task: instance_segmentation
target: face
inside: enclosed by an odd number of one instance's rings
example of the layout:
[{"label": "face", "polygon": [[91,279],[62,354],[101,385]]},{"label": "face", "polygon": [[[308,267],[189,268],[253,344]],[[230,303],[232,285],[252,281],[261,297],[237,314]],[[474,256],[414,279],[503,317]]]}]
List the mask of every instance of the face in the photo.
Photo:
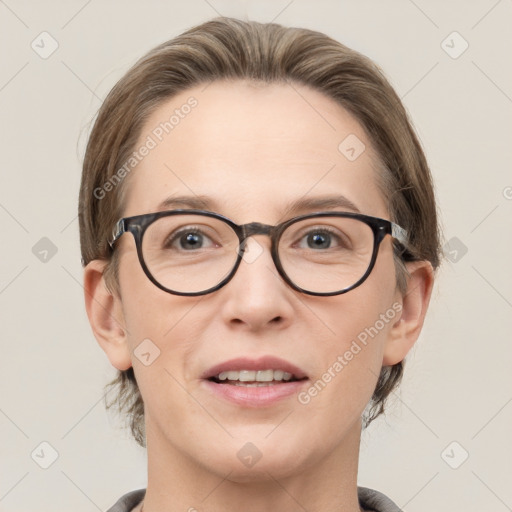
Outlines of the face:
[{"label": "face", "polygon": [[[180,455],[222,478],[231,470],[231,479],[241,481],[267,471],[277,477],[289,475],[344,453],[358,436],[361,415],[372,394],[383,363],[386,340],[400,315],[393,304],[399,302],[390,236],[383,240],[373,272],[362,285],[341,296],[317,297],[296,292],[280,278],[270,255],[270,238],[257,234],[249,245],[262,253],[253,261],[243,261],[233,279],[217,292],[193,298],[165,293],[148,280],[139,263],[132,234],[124,234],[115,248],[120,251],[120,304],[126,334],[126,359],[134,369],[145,405],[148,446],[159,446],[162,453]],[[151,136],[157,143],[127,178],[124,217],[162,210],[161,203],[173,195],[209,198],[209,209],[240,223],[258,222],[273,225],[288,219],[287,206],[300,198],[345,196],[364,214],[389,219],[387,207],[377,185],[371,143],[360,125],[347,111],[320,93],[301,86],[216,83],[187,90],[158,107],[144,125],[138,147]],[[246,388],[229,384],[215,384],[202,377],[214,367],[240,357],[249,361],[231,364],[232,370],[253,369],[253,363],[262,370],[292,367],[306,378],[292,384],[276,383],[269,394],[263,387]],[[356,160],[350,160],[337,148],[348,135],[356,136],[367,148]],[[159,355],[146,366],[132,353],[145,340],[150,340],[153,359],[156,346]],[[181,115],[171,130],[155,138],[155,130],[178,109]],[[262,457],[253,468],[243,463],[244,457],[260,453]],[[198,103],[191,109],[182,108],[192,96]],[[279,358],[282,362],[257,362],[266,357]],[[308,208],[294,212],[294,216],[319,210]],[[333,211],[352,211],[338,206]]]}]

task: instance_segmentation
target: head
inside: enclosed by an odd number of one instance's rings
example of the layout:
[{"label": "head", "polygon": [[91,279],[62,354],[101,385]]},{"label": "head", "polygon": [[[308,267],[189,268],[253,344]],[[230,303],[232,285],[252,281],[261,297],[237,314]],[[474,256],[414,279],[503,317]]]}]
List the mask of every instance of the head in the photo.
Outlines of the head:
[{"label": "head", "polygon": [[[127,417],[137,443],[145,446],[145,419],[155,435],[206,464],[218,464],[217,447],[253,441],[263,451],[269,447],[284,462],[299,443],[302,449],[294,464],[310,462],[325,455],[362,421],[365,426],[383,412],[386,400],[401,380],[405,357],[420,334],[440,256],[439,232],[431,173],[404,106],[378,67],[369,59],[326,36],[310,30],[220,18],[194,28],[150,51],[127,72],[105,99],[94,124],[85,155],[79,201],[80,242],[85,274],[86,304],[94,334],[119,374],[110,384],[116,394],[108,406],[116,405]],[[134,237],[126,232],[111,249],[108,243],[119,218],[160,211],[166,198],[188,195],[238,224],[254,222],[275,225],[290,218],[286,207],[300,199],[334,195],[344,195],[364,214],[390,220],[409,232],[406,250],[389,235],[382,240],[373,271],[361,285],[344,294],[323,297],[304,294],[291,288],[278,274],[270,253],[270,238],[257,234],[248,247],[260,253],[256,259],[243,261],[231,281],[217,291],[203,296],[175,296],[155,286],[145,275],[138,260]],[[262,409],[241,408],[209,395],[200,376],[212,365],[240,356],[257,357],[269,354],[289,361],[302,369],[310,380],[293,402]],[[138,347],[151,347],[153,362],[146,366],[137,356]],[[292,405],[293,419],[266,436]],[[356,144],[355,153],[345,153],[344,140]]]}]

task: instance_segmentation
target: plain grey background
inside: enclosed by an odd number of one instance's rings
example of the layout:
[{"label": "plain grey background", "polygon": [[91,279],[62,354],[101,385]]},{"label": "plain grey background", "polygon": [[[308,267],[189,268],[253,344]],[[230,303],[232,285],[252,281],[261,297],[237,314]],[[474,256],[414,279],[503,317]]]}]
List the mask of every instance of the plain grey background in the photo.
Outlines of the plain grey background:
[{"label": "plain grey background", "polygon": [[447,258],[437,280],[423,333],[406,363],[406,374],[399,392],[393,395],[386,417],[378,419],[362,436],[359,484],[383,491],[407,512],[464,510],[468,512],[512,510],[512,464],[510,434],[512,423],[511,329],[512,293],[511,249],[512,179],[511,166],[512,70],[510,65],[512,6],[511,0],[437,1],[416,0],[364,1],[319,1],[289,0],[259,1],[195,0],[184,2],[99,0],[47,1],[0,0],[0,157],[0,214],[2,245],[0,271],[1,344],[0,399],[0,511],[64,511],[85,512],[108,509],[123,493],[146,485],[146,456],[115,416],[104,411],[103,386],[116,374],[91,334],[84,307],[78,236],[77,199],[82,159],[90,122],[108,91],[134,61],[152,47],[209,18],[222,15],[316,29],[369,56],[382,67],[410,113],[423,144],[433,172],[445,236]]}]

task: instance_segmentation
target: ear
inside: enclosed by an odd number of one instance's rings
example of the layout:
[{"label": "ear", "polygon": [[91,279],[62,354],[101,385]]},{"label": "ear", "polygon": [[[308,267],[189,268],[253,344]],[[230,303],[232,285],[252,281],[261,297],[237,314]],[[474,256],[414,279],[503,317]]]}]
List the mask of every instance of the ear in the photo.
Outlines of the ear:
[{"label": "ear", "polygon": [[410,275],[407,279],[407,289],[403,297],[399,293],[398,300],[402,305],[401,316],[391,329],[386,340],[383,357],[383,366],[388,366],[396,364],[403,360],[418,338],[422,328],[433,288],[434,274],[431,263],[427,261],[416,261],[405,264]]},{"label": "ear", "polygon": [[120,370],[126,370],[132,366],[122,305],[120,297],[108,290],[105,282],[104,271],[107,262],[103,260],[93,260],[84,268],[84,284],[85,304],[88,317],[94,336],[114,367]]}]

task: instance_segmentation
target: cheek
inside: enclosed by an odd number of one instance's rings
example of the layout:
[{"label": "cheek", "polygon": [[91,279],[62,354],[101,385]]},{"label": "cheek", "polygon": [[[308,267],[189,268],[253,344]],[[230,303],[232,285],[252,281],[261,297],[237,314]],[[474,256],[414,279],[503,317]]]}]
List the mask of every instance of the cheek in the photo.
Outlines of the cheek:
[{"label": "cheek", "polygon": [[[123,254],[124,259],[120,266],[119,278],[122,284],[121,291],[124,317],[130,347],[133,355],[132,360],[136,373],[138,368],[143,369],[148,358],[155,361],[150,365],[159,368],[166,361],[165,367],[174,373],[178,372],[180,363],[186,361],[187,353],[192,350],[201,328],[201,322],[193,314],[193,310],[203,297],[184,297],[170,294],[160,289],[151,282],[145,274],[140,265],[135,250]],[[142,353],[146,354],[150,352],[150,356],[141,357]],[[194,317],[194,321],[190,322],[190,317]]]},{"label": "cheek", "polygon": [[[394,264],[391,254],[383,253],[377,262],[370,276],[359,286],[345,294],[315,302],[312,308],[318,312],[318,316],[324,319],[332,336],[327,337],[324,330],[324,339],[330,340],[330,351],[338,352],[348,350],[354,342],[362,347],[369,348],[364,353],[379,351],[391,327],[399,318],[396,307],[393,307],[396,300],[396,284]],[[358,355],[358,360],[363,352],[362,350]],[[357,347],[352,350],[357,353]]]},{"label": "cheek", "polygon": [[123,306],[129,343],[132,354],[132,363],[139,388],[145,404],[145,415],[154,418],[159,417],[164,418],[164,424],[177,429],[176,418],[192,417],[196,413],[197,405],[188,393],[183,389],[186,365],[197,346],[200,332],[204,327],[192,311],[201,297],[181,297],[167,293],[155,286],[143,272],[136,257],[126,258],[125,265],[120,271],[120,278],[123,285]]},{"label": "cheek", "polygon": [[316,414],[321,414],[328,407],[336,418],[335,423],[343,421],[343,417],[355,417],[361,413],[372,395],[381,370],[385,343],[391,329],[400,316],[395,299],[395,277],[392,255],[383,252],[369,277],[362,285],[343,295],[324,302],[317,302],[312,308],[319,312],[329,329],[330,335],[326,335],[326,330],[319,340],[323,340],[318,347],[322,353],[321,362],[315,369],[315,375],[310,387],[305,390],[299,398],[299,402],[312,410],[312,417]]},{"label": "cheek", "polygon": [[354,307],[348,309],[344,315],[339,315],[338,328],[344,334],[336,336],[336,341],[323,345],[322,364],[317,367],[308,387],[298,394],[299,410],[304,411],[301,415],[309,430],[324,433],[317,441],[325,444],[327,450],[329,444],[338,440],[358,421],[372,396],[382,367],[384,342],[392,323],[381,325],[379,308],[371,308],[367,302],[365,306],[359,310]]},{"label": "cheek", "polygon": [[169,329],[176,310],[173,306],[173,301],[175,297],[161,290],[150,281],[144,272],[139,262],[135,248],[127,247],[124,251],[120,264],[119,271],[124,316],[129,336],[132,342],[145,338],[160,340]]}]

